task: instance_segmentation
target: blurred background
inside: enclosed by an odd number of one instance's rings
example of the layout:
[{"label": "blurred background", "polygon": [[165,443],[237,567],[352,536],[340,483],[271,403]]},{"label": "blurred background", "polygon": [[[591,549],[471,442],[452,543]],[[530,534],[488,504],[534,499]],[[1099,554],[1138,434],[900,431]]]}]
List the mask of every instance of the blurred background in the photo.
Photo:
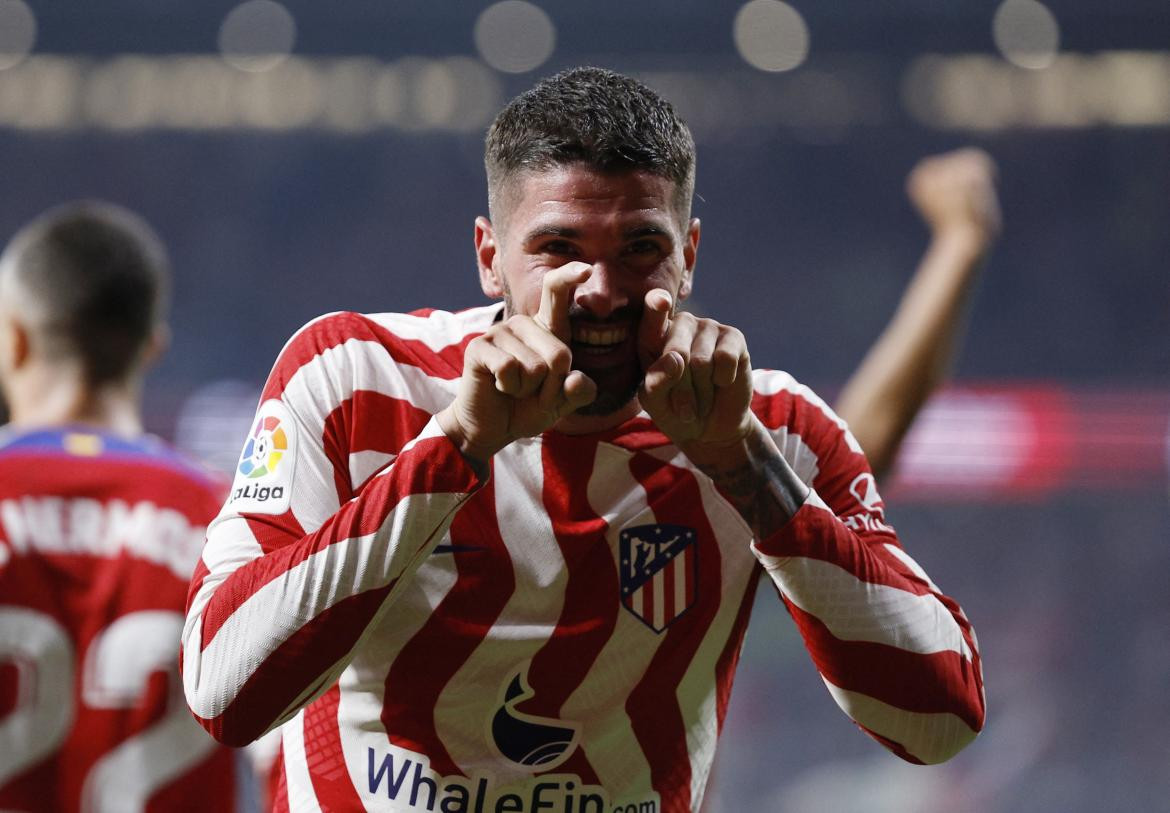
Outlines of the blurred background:
[{"label": "blurred background", "polygon": [[857,731],[832,703],[772,590],[761,590],[736,685],[708,811],[1078,811],[1170,809],[1170,572],[1167,431],[1170,407],[1170,9],[1165,0],[952,2],[613,0],[472,3],[105,0],[87,4],[0,0],[0,237],[66,198],[101,197],[142,212],[163,234],[174,261],[173,349],[152,376],[146,414],[151,429],[226,472],[231,471],[266,372],[287,337],[308,319],[330,310],[380,311],[481,305],[472,249],[472,219],[487,210],[481,135],[501,103],[542,76],[581,63],[632,72],[668,96],[691,123],[700,146],[695,211],[704,224],[694,308],[744,330],[756,365],[784,368],[831,399],[886,322],[926,245],[927,233],[904,196],[904,178],[919,156],[967,144],[982,146],[999,161],[1005,230],[981,280],[952,385],[934,399],[913,429],[887,496],[890,520],[937,583],[961,601],[981,636],[990,725],[974,745],[941,769],[904,766]]}]

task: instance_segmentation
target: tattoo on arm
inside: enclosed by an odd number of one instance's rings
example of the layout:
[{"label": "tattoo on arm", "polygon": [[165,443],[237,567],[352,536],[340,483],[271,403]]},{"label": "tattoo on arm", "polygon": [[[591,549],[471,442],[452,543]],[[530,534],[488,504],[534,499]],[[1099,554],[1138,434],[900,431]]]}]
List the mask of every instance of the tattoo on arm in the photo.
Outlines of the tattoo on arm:
[{"label": "tattoo on arm", "polygon": [[751,527],[757,539],[764,539],[787,523],[804,502],[810,489],[802,482],[784,459],[771,438],[762,427],[758,427],[743,440],[743,451],[747,457],[727,466],[716,463],[698,463],[698,468],[710,478]]}]

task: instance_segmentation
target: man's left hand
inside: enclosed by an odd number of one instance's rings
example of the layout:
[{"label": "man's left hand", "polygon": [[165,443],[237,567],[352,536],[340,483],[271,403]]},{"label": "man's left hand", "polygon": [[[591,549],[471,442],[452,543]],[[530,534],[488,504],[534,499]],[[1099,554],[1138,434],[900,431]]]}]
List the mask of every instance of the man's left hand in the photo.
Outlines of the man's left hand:
[{"label": "man's left hand", "polygon": [[682,451],[692,458],[710,458],[742,441],[752,428],[750,407],[752,392],[752,373],[746,342],[740,330],[684,312],[672,314],[672,298],[666,290],[655,289],[647,293],[638,337],[639,353],[645,376],[639,392],[640,404],[656,424]]}]

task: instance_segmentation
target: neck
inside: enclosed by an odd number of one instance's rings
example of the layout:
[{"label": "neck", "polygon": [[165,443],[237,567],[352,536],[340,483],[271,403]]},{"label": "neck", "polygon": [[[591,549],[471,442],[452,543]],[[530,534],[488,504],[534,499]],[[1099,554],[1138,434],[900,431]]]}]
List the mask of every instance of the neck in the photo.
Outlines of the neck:
[{"label": "neck", "polygon": [[20,381],[14,381],[8,390],[11,427],[22,429],[47,428],[76,425],[88,426],[129,437],[143,434],[137,383],[133,381],[109,384],[96,388],[86,385],[78,370],[46,369],[23,373]]}]

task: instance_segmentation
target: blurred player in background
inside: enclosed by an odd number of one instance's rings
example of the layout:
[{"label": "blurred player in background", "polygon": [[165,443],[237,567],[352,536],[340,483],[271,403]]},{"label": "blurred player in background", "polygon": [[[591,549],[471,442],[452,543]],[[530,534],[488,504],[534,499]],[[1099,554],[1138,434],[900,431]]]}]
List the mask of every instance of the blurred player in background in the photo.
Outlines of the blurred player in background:
[{"label": "blurred player in background", "polygon": [[497,303],[459,313],[333,314],[310,323],[287,344],[271,374],[227,504],[213,525],[191,588],[182,667],[188,702],[205,727],[225,742],[242,745],[283,722],[284,784],[277,808],[335,810],[684,813],[700,806],[759,574],[769,573],[834,699],[866,732],[909,762],[942,762],[970,742],[983,725],[982,673],[968,619],[901,548],[857,442],[821,399],[783,372],[753,368],[741,332],[675,308],[691,291],[701,224],[689,215],[694,178],[694,141],[669,104],[640,83],[601,69],[577,69],[546,80],[506,105],[489,132],[486,151],[491,219],[477,218],[475,232],[481,287]]},{"label": "blurred player in background", "polygon": [[210,520],[225,492],[221,484],[142,430],[140,392],[145,368],[167,343],[163,314],[169,274],[163,246],[148,225],[131,212],[108,204],[87,201],[52,210],[19,231],[0,258],[0,387],[11,416],[0,443],[0,809],[35,811],[231,811],[237,809],[235,753],[213,742],[191,719],[178,689],[177,654],[187,584]]},{"label": "blurred player in background", "polygon": [[979,269],[1000,228],[1000,213],[995,187],[995,165],[989,156],[981,150],[969,148],[922,159],[907,178],[907,193],[931,231],[930,244],[891,321],[840,394],[836,407],[865,451],[879,483],[893,467],[901,441],[921,407],[944,380],[963,328],[966,307]]}]

